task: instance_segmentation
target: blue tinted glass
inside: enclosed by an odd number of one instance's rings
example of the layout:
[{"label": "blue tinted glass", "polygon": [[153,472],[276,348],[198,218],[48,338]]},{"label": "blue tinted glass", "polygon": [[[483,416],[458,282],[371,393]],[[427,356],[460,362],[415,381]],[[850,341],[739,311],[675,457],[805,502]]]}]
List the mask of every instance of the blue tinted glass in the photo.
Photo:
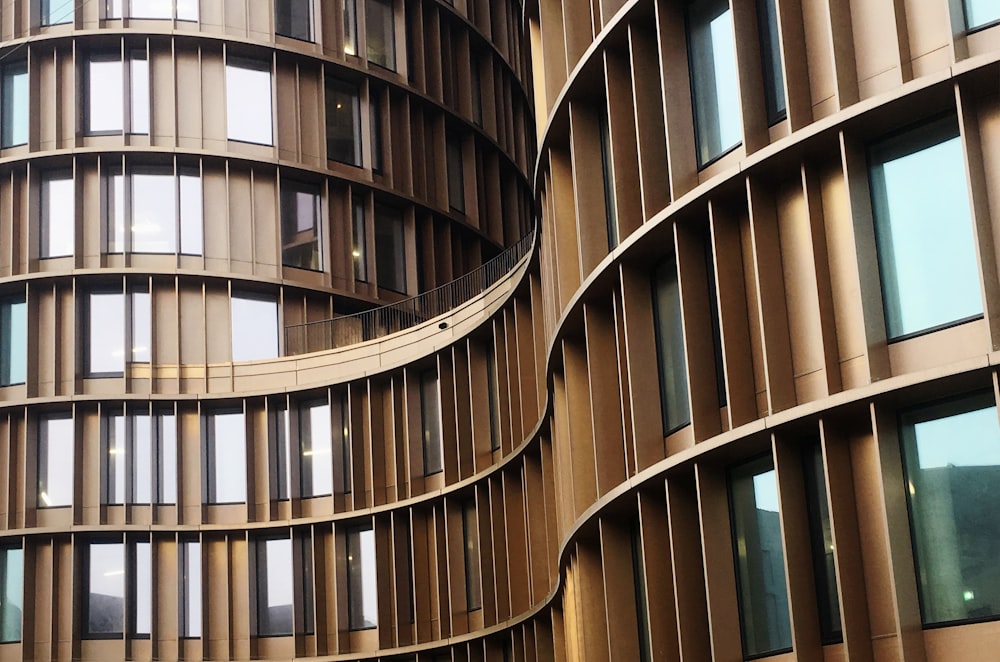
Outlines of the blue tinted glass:
[{"label": "blue tinted glass", "polygon": [[17,63],[4,68],[3,73],[2,90],[0,90],[0,101],[2,101],[2,112],[0,112],[0,123],[2,130],[0,137],[0,146],[8,147],[27,143],[28,131],[28,80],[26,63]]},{"label": "blue tinted glass", "polygon": [[72,22],[74,14],[74,0],[40,0],[40,17],[42,25],[51,25],[63,23]]},{"label": "blue tinted glass", "polygon": [[689,6],[689,54],[698,148],[698,163],[703,165],[740,143],[742,139],[741,115],[731,12],[727,0],[700,0]]},{"label": "blue tinted glass", "polygon": [[1000,20],[1000,4],[995,0],[965,0],[966,25],[970,29],[986,25]]},{"label": "blue tinted glass", "polygon": [[952,118],[889,140],[873,149],[871,178],[873,207],[887,329],[891,339],[983,314],[983,309],[962,147]]},{"label": "blue tinted glass", "polygon": [[26,381],[26,360],[27,324],[26,305],[24,301],[11,301],[4,303],[0,303],[0,386],[22,383]]},{"label": "blue tinted glass", "polygon": [[2,555],[2,584],[0,595],[0,641],[6,642],[17,641],[21,639],[21,632],[23,601],[23,550],[19,548],[7,548]]},{"label": "blue tinted glass", "polygon": [[1000,616],[1000,583],[996,578],[996,550],[1000,540],[1000,511],[995,506],[994,496],[1000,485],[1000,427],[992,393],[927,408],[903,415],[901,435],[905,460],[907,484],[923,620],[929,624]]}]

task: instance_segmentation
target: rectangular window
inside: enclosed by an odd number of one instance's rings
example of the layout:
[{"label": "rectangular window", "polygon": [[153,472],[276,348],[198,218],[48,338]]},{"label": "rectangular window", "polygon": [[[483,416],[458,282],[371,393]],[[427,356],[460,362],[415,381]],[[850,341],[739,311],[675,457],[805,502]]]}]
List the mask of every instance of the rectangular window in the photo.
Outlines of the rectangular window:
[{"label": "rectangular window", "polygon": [[27,308],[24,296],[0,299],[0,386],[8,386],[14,384],[20,384],[26,382],[27,358]]},{"label": "rectangular window", "polygon": [[285,500],[291,497],[290,487],[292,482],[290,459],[292,454],[289,447],[290,443],[289,417],[287,407],[282,403],[272,409],[271,422],[269,456],[271,467],[269,474],[271,479],[271,490],[274,498],[278,500]]},{"label": "rectangular window", "polygon": [[0,549],[0,643],[20,641],[22,637],[22,627],[24,600],[24,585],[23,549],[19,547],[5,547]]},{"label": "rectangular window", "polygon": [[896,339],[980,317],[983,313],[979,273],[962,146],[955,117],[951,116],[875,144],[870,153],[871,191],[878,258],[887,333],[890,339]]},{"label": "rectangular window", "polygon": [[159,412],[154,414],[129,412],[127,416],[120,412],[106,415],[102,422],[102,452],[105,459],[102,498],[102,504],[170,504],[176,502],[177,473],[176,462],[176,421],[173,412]]},{"label": "rectangular window", "polygon": [[322,270],[322,259],[320,217],[320,196],[318,187],[282,179],[280,195],[280,211],[282,238],[282,259],[284,265],[313,270]]},{"label": "rectangular window", "polygon": [[375,224],[376,277],[379,288],[390,290],[402,293],[406,293],[405,270],[405,252],[403,220],[399,211],[390,207],[376,203],[375,208]]},{"label": "rectangular window", "polygon": [[2,72],[2,87],[0,87],[0,147],[4,148],[28,143],[28,78],[26,62],[17,62],[3,67]]},{"label": "rectangular window", "polygon": [[74,453],[75,439],[73,421],[70,414],[59,414],[42,417],[38,423],[38,496],[37,507],[42,508],[68,506],[73,504],[74,480]]},{"label": "rectangular window", "polygon": [[728,0],[697,0],[687,6],[689,60],[697,139],[698,164],[703,166],[738,145],[742,139],[740,107],[732,18]]},{"label": "rectangular window", "polygon": [[231,299],[232,328],[231,339],[232,361],[246,361],[273,358],[279,356],[278,326],[278,305],[274,299],[245,295],[241,296],[234,293]]},{"label": "rectangular window", "polygon": [[42,26],[53,25],[72,22],[74,17],[74,8],[76,0],[39,0],[40,22]]},{"label": "rectangular window", "polygon": [[395,34],[393,4],[390,0],[365,0],[366,36],[367,58],[369,62],[394,71],[396,67],[395,44]]},{"label": "rectangular window", "polygon": [[369,94],[370,127],[371,131],[371,168],[374,173],[381,173],[383,166],[383,159],[382,152],[383,148],[382,133],[382,97],[380,92],[376,90],[370,89]]},{"label": "rectangular window", "polygon": [[362,282],[366,282],[368,278],[366,225],[365,220],[365,209],[364,202],[356,199],[353,203],[353,238],[352,255],[354,267],[354,273],[355,279]]},{"label": "rectangular window", "polygon": [[465,207],[464,167],[463,162],[462,145],[460,137],[452,132],[448,132],[446,138],[446,156],[449,206],[455,211],[464,212]]},{"label": "rectangular window", "polygon": [[327,159],[360,167],[362,163],[360,107],[358,86],[327,76],[325,84],[327,151]]},{"label": "rectangular window", "polygon": [[182,540],[179,545],[180,563],[179,619],[180,631],[181,636],[187,638],[201,637],[202,631],[202,615],[201,546],[198,540]]},{"label": "rectangular window", "polygon": [[107,253],[145,253],[172,254],[177,252],[178,244],[182,253],[201,255],[203,242],[202,187],[200,174],[192,170],[183,170],[176,176],[167,168],[138,168],[124,178],[119,167],[107,173],[105,177],[105,214]]},{"label": "rectangular window", "polygon": [[312,41],[312,0],[284,0],[275,3],[275,30],[276,34],[304,41]]},{"label": "rectangular window", "polygon": [[348,618],[350,630],[359,630],[377,627],[378,620],[377,609],[377,588],[374,530],[369,528],[351,530],[346,533],[347,559],[348,599]]},{"label": "rectangular window", "polygon": [[44,258],[70,256],[74,254],[75,232],[74,180],[70,171],[57,171],[42,174],[40,190],[40,248],[39,257]]},{"label": "rectangular window", "polygon": [[344,51],[346,55],[354,56],[358,55],[357,42],[356,0],[343,0],[344,46]]},{"label": "rectangular window", "polygon": [[744,655],[748,658],[788,651],[792,649],[776,478],[771,458],[767,456],[736,467],[730,471],[730,493],[740,619]]},{"label": "rectangular window", "polygon": [[129,627],[132,634],[139,638],[147,638],[151,635],[152,623],[152,560],[151,556],[152,546],[149,541],[136,541],[130,548],[131,557],[129,566],[131,570],[130,583],[130,596]]},{"label": "rectangular window", "polygon": [[817,441],[805,449],[804,466],[804,474],[811,543],[816,583],[821,635],[824,644],[838,643],[843,640],[834,554],[834,546],[826,487],[823,455],[820,443]]},{"label": "rectangular window", "polygon": [[333,455],[330,407],[326,400],[302,403],[299,409],[299,441],[301,460],[302,497],[308,497],[333,494]]},{"label": "rectangular window", "polygon": [[618,227],[614,173],[611,149],[610,131],[608,118],[602,113],[599,118],[603,183],[608,249],[613,250],[618,244]]},{"label": "rectangular window", "polygon": [[443,443],[439,383],[437,369],[431,369],[420,373],[419,379],[420,389],[420,402],[424,471],[425,476],[443,471]]},{"label": "rectangular window", "polygon": [[293,631],[293,572],[292,541],[288,538],[259,540],[256,546],[257,558],[257,634],[261,636],[272,636],[291,635]]},{"label": "rectangular window", "polygon": [[1000,514],[991,496],[997,492],[1000,463],[1000,427],[992,391],[904,412],[900,418],[902,447],[922,617],[925,625],[992,619],[1000,617],[1000,584],[996,580],[996,551],[1000,533]]},{"label": "rectangular window", "polygon": [[88,346],[86,370],[87,377],[123,375],[126,366],[135,363],[149,363],[151,356],[151,298],[148,292],[136,290],[126,296],[119,292],[93,292],[89,294],[87,326]]},{"label": "rectangular window", "polygon": [[654,272],[654,318],[659,374],[662,415],[664,435],[669,434],[690,423],[690,416],[684,336],[681,311],[679,286],[675,260],[671,258],[658,266]]},{"label": "rectangular window", "polygon": [[765,96],[769,124],[774,124],[784,119],[786,115],[786,102],[784,88],[784,79],[778,22],[777,9],[775,0],[758,0],[757,4],[762,64],[765,87]]},{"label": "rectangular window", "polygon": [[[110,134],[123,132],[138,134],[149,134],[150,102],[149,70],[145,52],[134,50],[124,62],[116,55],[106,55],[92,56],[87,63],[87,95],[88,101],[86,118],[88,134]],[[127,76],[129,85],[124,84]],[[126,116],[128,120],[127,127],[125,122]]]},{"label": "rectangular window", "polygon": [[643,555],[641,526],[639,521],[634,521],[630,530],[630,544],[632,555],[632,565],[637,621],[637,632],[639,640],[639,662],[650,662],[653,658],[651,647],[650,628],[648,613],[649,603],[646,587],[645,566]]},{"label": "rectangular window", "polygon": [[110,637],[123,634],[124,624],[126,576],[125,557],[125,544],[118,542],[113,543],[91,543],[88,548],[87,603],[87,623],[86,634],[95,637]]},{"label": "rectangular window", "polygon": [[204,467],[205,485],[205,502],[212,504],[241,503],[246,501],[246,432],[243,412],[215,412],[206,416],[207,438]]},{"label": "rectangular window", "polygon": [[491,450],[496,450],[500,448],[501,438],[499,404],[499,386],[496,374],[496,363],[497,359],[495,343],[491,340],[486,352],[486,369],[489,410],[489,415]]},{"label": "rectangular window", "polygon": [[239,141],[267,145],[273,145],[272,134],[273,125],[272,108],[271,70],[268,64],[235,58],[228,58],[226,66],[226,86],[227,134],[229,139]]},{"label": "rectangular window", "polygon": [[476,504],[473,499],[463,504],[462,513],[466,583],[467,610],[472,611],[482,609],[482,578],[480,565],[479,536],[478,521]]},{"label": "rectangular window", "polygon": [[964,5],[965,11],[966,25],[969,30],[990,26],[1000,21],[1000,6],[993,0],[965,0]]},{"label": "rectangular window", "polygon": [[123,2],[128,2],[128,14],[130,18],[165,20],[176,18],[178,20],[197,21],[199,14],[198,0],[108,0],[108,4],[106,18],[122,18],[122,6]]}]

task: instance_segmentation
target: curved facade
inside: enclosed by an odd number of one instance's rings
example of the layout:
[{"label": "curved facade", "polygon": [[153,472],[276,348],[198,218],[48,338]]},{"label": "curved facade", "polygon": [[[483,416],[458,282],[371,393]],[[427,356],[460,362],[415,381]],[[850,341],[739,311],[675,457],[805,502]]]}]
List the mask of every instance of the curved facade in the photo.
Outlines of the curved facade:
[{"label": "curved facade", "polygon": [[[0,7],[0,503],[0,659],[298,659],[493,662],[548,660],[980,660],[1000,633],[1000,583],[994,569],[1000,522],[991,506],[1000,458],[996,371],[1000,307],[996,200],[1000,192],[1000,12],[983,0],[634,0],[625,2],[420,0],[2,2]],[[405,299],[475,270],[529,232],[539,217],[535,248],[494,285],[433,319]],[[318,351],[314,329],[380,304],[396,304],[409,329],[384,335],[361,324],[361,343]]]}]

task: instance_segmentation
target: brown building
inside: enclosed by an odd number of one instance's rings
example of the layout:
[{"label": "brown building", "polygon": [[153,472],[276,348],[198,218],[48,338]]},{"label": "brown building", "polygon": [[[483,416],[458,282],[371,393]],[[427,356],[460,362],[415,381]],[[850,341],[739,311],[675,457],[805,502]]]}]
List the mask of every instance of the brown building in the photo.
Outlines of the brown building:
[{"label": "brown building", "polygon": [[1000,5],[992,0],[463,0],[0,0],[0,519],[0,660],[353,660],[482,662],[811,660],[920,661],[991,660],[1000,638],[1000,516],[991,499],[1000,489],[1000,381]]}]

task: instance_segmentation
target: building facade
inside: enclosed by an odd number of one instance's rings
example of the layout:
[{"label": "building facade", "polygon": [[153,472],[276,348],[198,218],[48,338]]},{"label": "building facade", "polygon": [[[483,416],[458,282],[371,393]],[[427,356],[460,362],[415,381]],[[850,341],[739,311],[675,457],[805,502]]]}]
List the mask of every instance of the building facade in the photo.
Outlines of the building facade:
[{"label": "building facade", "polygon": [[0,660],[351,660],[487,662],[606,660],[988,660],[1000,631],[999,521],[990,499],[1000,480],[1000,426],[996,409],[1000,339],[1000,8],[984,0],[326,0],[2,0],[0,17],[0,485]]}]

